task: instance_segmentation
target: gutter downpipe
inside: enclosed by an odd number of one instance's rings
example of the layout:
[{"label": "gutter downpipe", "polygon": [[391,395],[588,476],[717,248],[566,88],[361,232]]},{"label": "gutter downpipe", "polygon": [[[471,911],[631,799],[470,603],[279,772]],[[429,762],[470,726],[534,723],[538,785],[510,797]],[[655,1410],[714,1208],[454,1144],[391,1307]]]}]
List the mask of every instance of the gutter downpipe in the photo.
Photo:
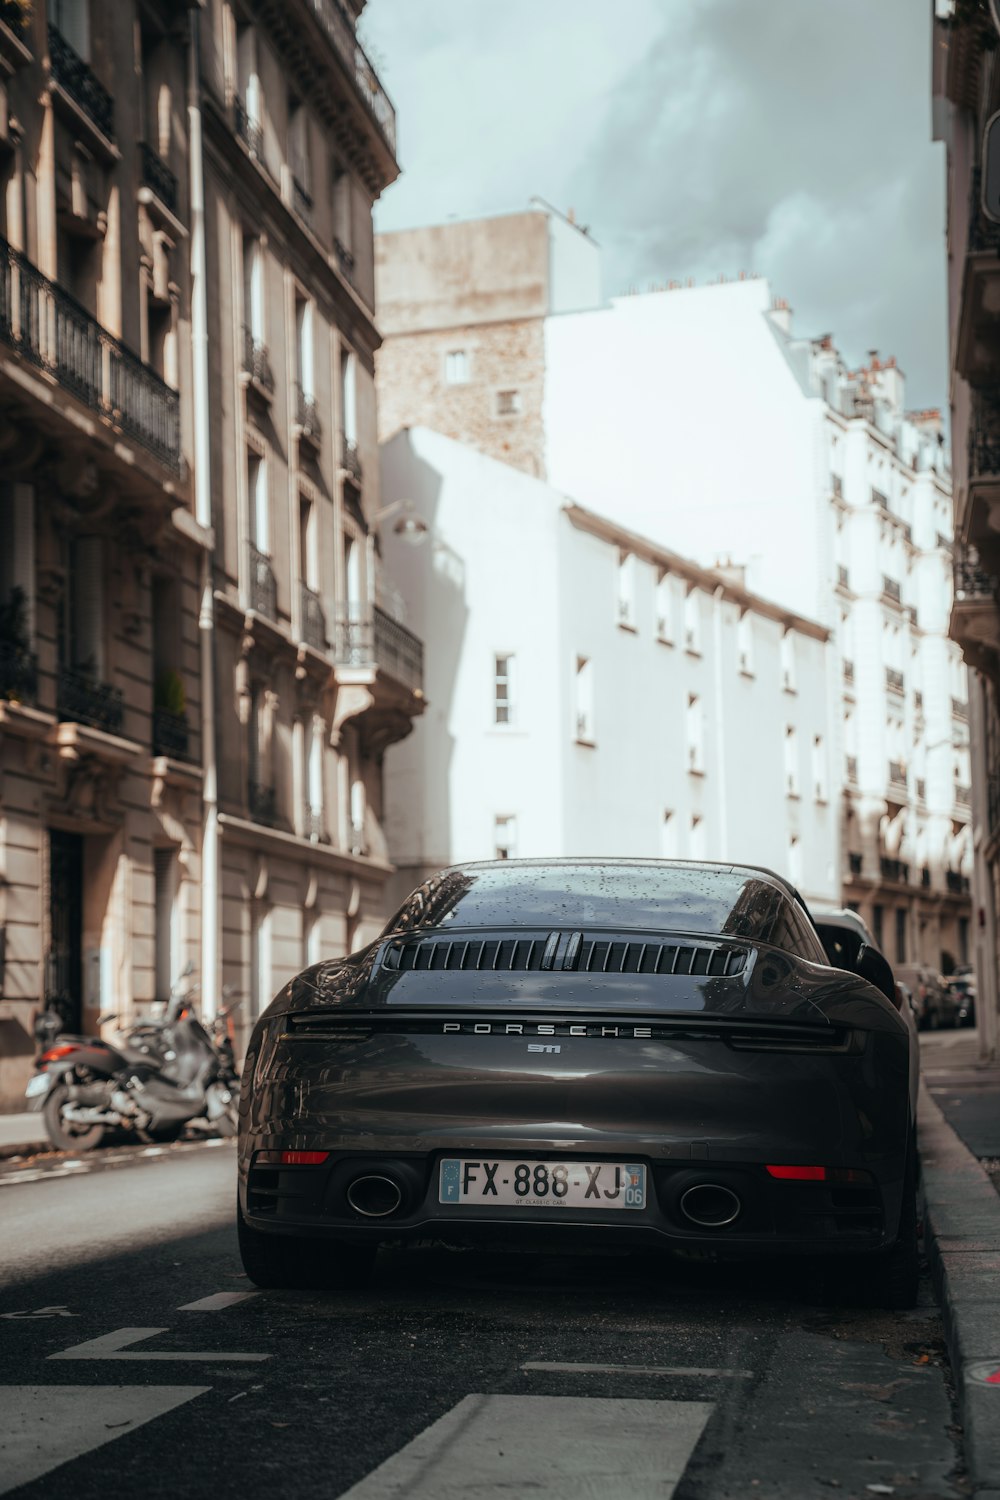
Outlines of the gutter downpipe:
[{"label": "gutter downpipe", "polygon": [[[211,478],[203,142],[200,91],[200,29],[201,9],[199,5],[189,11],[188,90],[191,312],[192,335],[194,467],[196,520],[211,536],[213,517]],[[199,628],[201,679],[201,722],[203,789],[201,946],[201,1003],[204,1016],[210,1020],[218,1011],[219,913],[219,840],[215,700],[214,619],[214,542],[201,553]]]}]

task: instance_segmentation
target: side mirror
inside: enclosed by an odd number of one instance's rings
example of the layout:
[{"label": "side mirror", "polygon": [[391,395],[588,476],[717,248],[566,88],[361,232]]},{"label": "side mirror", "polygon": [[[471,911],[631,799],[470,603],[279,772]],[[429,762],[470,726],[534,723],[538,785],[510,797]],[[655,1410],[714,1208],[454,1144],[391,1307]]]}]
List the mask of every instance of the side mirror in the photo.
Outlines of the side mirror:
[{"label": "side mirror", "polygon": [[862,943],[854,966],[857,973],[885,995],[895,1008],[899,1008],[899,999],[890,965],[882,955],[869,945]]}]

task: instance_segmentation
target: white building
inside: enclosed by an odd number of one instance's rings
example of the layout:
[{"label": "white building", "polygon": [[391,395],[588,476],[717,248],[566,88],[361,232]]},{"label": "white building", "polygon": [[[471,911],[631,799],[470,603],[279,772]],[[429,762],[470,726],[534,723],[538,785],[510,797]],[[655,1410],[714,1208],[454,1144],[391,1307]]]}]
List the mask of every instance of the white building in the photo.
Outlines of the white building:
[{"label": "white building", "polygon": [[410,501],[428,529],[427,544],[415,549],[395,535],[384,536],[385,559],[409,606],[409,625],[425,640],[427,711],[408,740],[388,750],[386,828],[403,889],[442,864],[479,858],[578,855],[686,856],[759,862],[790,876],[808,898],[835,899],[838,891],[839,783],[831,767],[829,632],[817,624],[747,593],[738,580],[697,566],[608,519],[574,504],[545,483],[426,428],[400,431],[382,450],[383,499]]}]

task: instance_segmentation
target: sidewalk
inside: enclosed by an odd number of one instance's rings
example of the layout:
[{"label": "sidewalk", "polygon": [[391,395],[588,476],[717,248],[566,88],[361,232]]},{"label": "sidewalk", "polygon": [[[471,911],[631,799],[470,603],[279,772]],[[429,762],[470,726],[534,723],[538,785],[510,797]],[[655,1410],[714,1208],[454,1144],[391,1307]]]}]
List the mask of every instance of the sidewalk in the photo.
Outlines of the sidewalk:
[{"label": "sidewalk", "polygon": [[980,1061],[978,1036],[973,1030],[926,1034],[921,1038],[922,1080],[918,1130],[922,1172],[925,1245],[942,1307],[950,1359],[958,1393],[969,1477],[978,1500],[1000,1500],[1000,1065]]},{"label": "sidewalk", "polygon": [[18,1155],[25,1155],[52,1149],[47,1137],[41,1113],[0,1114],[0,1159]]}]

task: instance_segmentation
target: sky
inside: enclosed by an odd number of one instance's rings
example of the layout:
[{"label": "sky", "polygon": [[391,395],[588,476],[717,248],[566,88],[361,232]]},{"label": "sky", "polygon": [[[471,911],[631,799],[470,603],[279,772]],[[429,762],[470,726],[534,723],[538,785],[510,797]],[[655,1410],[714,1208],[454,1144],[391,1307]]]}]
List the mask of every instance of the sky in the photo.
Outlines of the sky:
[{"label": "sky", "polygon": [[376,225],[388,230],[523,208],[537,194],[587,225],[604,251],[604,295],[690,277],[702,282],[747,271],[768,276],[774,293],[792,303],[796,334],[831,334],[851,366],[873,350],[896,356],[907,378],[908,407],[947,404],[943,145],[931,141],[929,0],[501,0],[369,0],[362,19],[361,37],[397,110],[401,177],[377,204]]}]

